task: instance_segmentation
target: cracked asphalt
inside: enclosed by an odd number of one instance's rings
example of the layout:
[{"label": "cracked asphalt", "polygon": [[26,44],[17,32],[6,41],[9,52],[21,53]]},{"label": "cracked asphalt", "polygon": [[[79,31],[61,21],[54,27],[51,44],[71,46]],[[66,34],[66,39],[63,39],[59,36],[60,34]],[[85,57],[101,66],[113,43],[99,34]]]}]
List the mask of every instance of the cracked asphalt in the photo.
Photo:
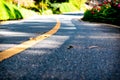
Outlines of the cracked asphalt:
[{"label": "cracked asphalt", "polygon": [[0,25],[0,49],[1,51],[9,48],[21,43],[22,42],[27,40],[31,37],[38,36],[36,35],[41,35],[45,32],[49,31],[51,29],[55,26],[56,22],[56,19],[59,19],[61,23],[61,26],[57,33],[26,50],[12,57],[1,62],[0,63],[0,80],[120,80],[120,28],[117,28],[112,25],[103,24],[97,23],[91,23],[87,22],[79,21],[79,18],[83,15],[81,14],[76,13],[72,14],[46,16],[35,17],[34,19],[25,20],[20,22],[8,24],[4,24]]}]

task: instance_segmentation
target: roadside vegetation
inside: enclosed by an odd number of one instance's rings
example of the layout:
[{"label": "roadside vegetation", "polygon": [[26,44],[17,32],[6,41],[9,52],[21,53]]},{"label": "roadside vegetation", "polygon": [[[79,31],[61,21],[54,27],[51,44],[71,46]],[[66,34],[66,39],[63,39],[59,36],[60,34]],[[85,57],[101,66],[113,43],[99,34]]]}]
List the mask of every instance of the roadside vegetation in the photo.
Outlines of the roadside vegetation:
[{"label": "roadside vegetation", "polygon": [[0,3],[0,8],[1,6],[0,11],[0,20],[4,20],[13,19],[19,19],[23,18],[22,14],[21,14],[20,10],[17,10],[19,9],[15,6],[7,3],[1,0]]},{"label": "roadside vegetation", "polygon": [[84,16],[82,20],[94,22],[98,22],[107,23],[111,24],[120,25],[119,23],[120,21],[120,0],[105,0],[99,4],[94,5],[91,9],[86,10],[86,13],[85,11]]},{"label": "roadside vegetation", "polygon": [[17,6],[4,1],[5,0],[1,0],[0,3],[0,21],[9,20],[16,20],[25,18],[29,16],[31,16],[36,14],[38,14],[33,11],[20,7]]},{"label": "roadside vegetation", "polygon": [[28,17],[35,14],[49,15],[54,14],[59,14],[67,12],[72,12],[76,11],[85,10],[84,2],[87,0],[0,0],[0,21],[5,20],[21,19],[27,17]]},{"label": "roadside vegetation", "polygon": [[[59,14],[67,12],[81,11],[85,11],[84,13],[84,17],[81,19],[85,21],[98,22],[107,23],[119,25],[120,19],[120,14],[119,16],[120,10],[120,0],[103,0],[102,2],[98,2],[101,0],[93,0],[97,2],[95,3],[97,4],[91,3],[92,0],[0,0],[0,21],[6,20],[10,20],[21,19],[35,15],[44,15]],[[85,1],[88,7],[89,6],[86,10]]]}]

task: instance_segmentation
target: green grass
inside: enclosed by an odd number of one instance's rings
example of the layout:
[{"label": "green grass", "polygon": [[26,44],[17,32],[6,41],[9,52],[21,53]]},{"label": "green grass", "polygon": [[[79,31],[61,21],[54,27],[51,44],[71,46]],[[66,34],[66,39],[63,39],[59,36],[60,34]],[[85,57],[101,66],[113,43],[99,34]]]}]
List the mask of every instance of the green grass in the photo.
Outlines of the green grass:
[{"label": "green grass", "polygon": [[79,9],[75,7],[72,3],[62,3],[60,7],[60,10],[62,13],[67,12],[72,12],[80,10]]}]

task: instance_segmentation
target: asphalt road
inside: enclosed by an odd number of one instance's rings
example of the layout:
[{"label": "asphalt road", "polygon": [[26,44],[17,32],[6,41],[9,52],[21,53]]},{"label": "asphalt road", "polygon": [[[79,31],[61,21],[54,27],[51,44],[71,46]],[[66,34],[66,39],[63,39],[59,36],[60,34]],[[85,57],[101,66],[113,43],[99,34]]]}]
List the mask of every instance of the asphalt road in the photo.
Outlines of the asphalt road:
[{"label": "asphalt road", "polygon": [[28,49],[12,57],[1,62],[0,63],[0,80],[120,80],[120,28],[116,28],[115,26],[103,24],[93,23],[78,21],[78,20],[82,15],[83,14],[79,14],[75,13],[76,14],[71,14],[47,16],[48,17],[42,16],[38,17],[38,16],[32,19],[24,20],[19,22],[11,23],[0,25],[0,49],[1,51],[9,48],[21,43],[22,42],[28,40],[30,37],[34,37],[38,35],[41,35],[46,32],[53,28],[54,27],[56,23],[56,19],[59,19],[61,23],[61,26],[57,33],[50,37],[42,41]]}]

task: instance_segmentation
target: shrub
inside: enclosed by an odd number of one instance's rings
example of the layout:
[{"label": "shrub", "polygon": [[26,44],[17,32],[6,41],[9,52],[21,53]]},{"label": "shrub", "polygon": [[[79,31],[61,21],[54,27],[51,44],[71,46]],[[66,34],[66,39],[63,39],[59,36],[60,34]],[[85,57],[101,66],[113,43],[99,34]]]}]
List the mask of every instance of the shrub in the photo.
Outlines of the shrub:
[{"label": "shrub", "polygon": [[119,12],[120,14],[120,3],[119,2],[114,0],[115,1],[111,1],[107,0],[109,1],[103,1],[102,4],[100,4],[93,6],[93,8],[89,10],[87,10],[84,14],[83,20],[92,21],[103,22],[108,23],[119,24],[116,22],[120,21],[119,19],[120,17]]}]

